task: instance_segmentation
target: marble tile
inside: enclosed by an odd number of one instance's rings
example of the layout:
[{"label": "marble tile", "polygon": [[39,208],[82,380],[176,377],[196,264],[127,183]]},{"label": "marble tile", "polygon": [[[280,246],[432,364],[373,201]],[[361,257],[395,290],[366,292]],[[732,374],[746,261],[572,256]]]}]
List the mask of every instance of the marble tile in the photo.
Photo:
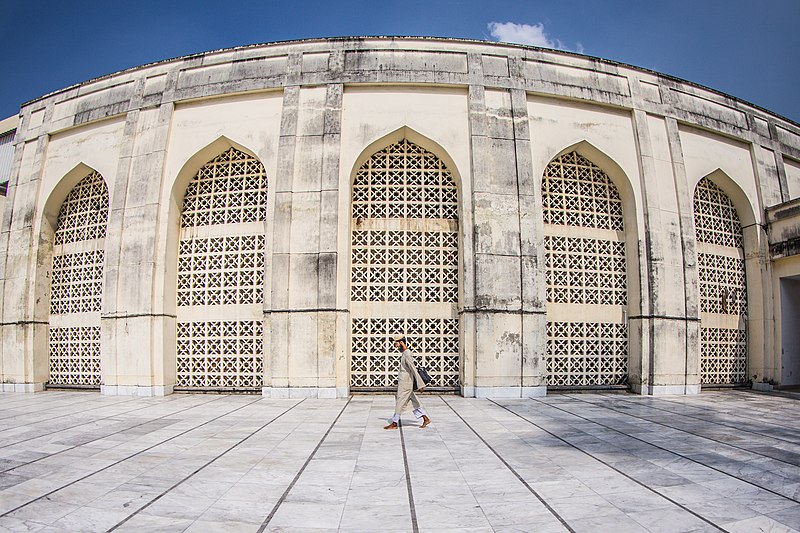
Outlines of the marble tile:
[{"label": "marble tile", "polygon": [[[790,498],[800,497],[799,472],[769,456],[796,457],[800,446],[776,442],[769,434],[796,440],[797,434],[773,425],[792,416],[793,399],[735,392],[717,392],[667,399],[596,393],[577,399],[569,395],[552,395],[540,400],[506,400],[499,402],[567,441],[560,440],[487,400],[426,396],[426,405],[436,422],[424,432],[416,431],[407,415],[403,432],[409,459],[411,485],[421,531],[564,531],[564,527],[516,476],[520,476],[578,531],[711,531],[717,529],[668,500],[667,496],[729,531],[749,531],[762,526],[779,532],[800,522],[800,506]],[[0,448],[0,469],[39,459],[0,476],[0,515],[57,488],[47,499],[37,500],[0,519],[0,530],[100,530],[138,511],[120,529],[124,531],[191,531],[256,530],[286,491],[339,412],[342,403],[317,400],[296,406],[293,417],[281,419],[247,439],[260,423],[291,404],[278,400],[261,400],[237,413],[225,414],[254,400],[248,397],[225,395],[206,405],[207,397],[185,395],[150,399],[148,410],[111,420],[92,419],[105,411],[100,409],[81,412],[79,429],[68,427],[78,418],[65,418],[25,449]],[[382,431],[384,413],[392,410],[391,396],[357,396],[338,420],[277,511],[269,531],[406,531],[410,529],[408,490],[399,432]],[[47,394],[16,401],[43,419],[64,411],[74,393]],[[1,419],[10,408],[0,403],[0,436],[34,435],[38,428],[24,409],[4,434]],[[758,413],[761,434],[736,430],[743,409]],[[169,414],[175,400],[199,407],[151,424],[146,417]],[[689,435],[687,430],[750,449],[746,452]],[[110,430],[141,423],[142,428],[104,437]],[[49,457],[64,447],[57,442],[86,443]],[[662,421],[679,429],[669,429],[636,417]],[[638,484],[610,468],[605,461],[636,479]],[[728,427],[691,417],[727,421]],[[726,470],[727,474],[706,467],[702,462]],[[164,441],[184,430],[192,431],[169,441]],[[104,468],[81,482],[73,481]],[[173,488],[176,482],[191,474],[189,479]],[[217,415],[222,419],[200,426]],[[471,424],[468,428],[453,409]]]},{"label": "marble tile", "polygon": [[754,531],[772,533],[795,533],[799,530],[765,516],[759,516],[731,523],[726,523],[724,526],[726,530],[732,533],[750,533]]},{"label": "marble tile", "polygon": [[75,532],[83,532],[92,533],[100,531],[106,531],[129,516],[131,513],[100,509],[93,508],[89,510],[81,508],[61,518],[53,523],[53,527],[59,528],[64,531]]},{"label": "marble tile", "polygon": [[707,528],[709,524],[686,511],[679,508],[671,508],[667,509],[662,509],[643,511],[636,511],[627,513],[628,516],[652,533],[685,533]]},{"label": "marble tile", "polygon": [[344,504],[322,504],[303,502],[284,502],[279,507],[269,525],[273,527],[296,528],[311,528],[336,529],[339,525],[344,508]]}]

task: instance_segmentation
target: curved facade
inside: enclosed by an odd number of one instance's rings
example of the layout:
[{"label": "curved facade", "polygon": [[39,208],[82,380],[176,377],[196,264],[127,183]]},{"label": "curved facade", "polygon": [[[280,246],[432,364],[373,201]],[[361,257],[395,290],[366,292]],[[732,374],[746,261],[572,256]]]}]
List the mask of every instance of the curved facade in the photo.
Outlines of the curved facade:
[{"label": "curved facade", "polygon": [[548,388],[624,387],[643,394],[696,393],[704,386],[800,384],[800,359],[792,321],[800,320],[800,206],[800,126],[736,98],[655,72],[565,52],[493,43],[423,38],[352,38],[267,44],[211,52],[139,67],[52,93],[22,106],[0,239],[3,390],[33,391],[48,386],[100,387],[107,394],[167,394],[175,390],[245,390],[276,397],[330,397],[393,388],[397,363],[388,338],[404,332],[438,389],[473,396],[524,397],[544,394]]}]

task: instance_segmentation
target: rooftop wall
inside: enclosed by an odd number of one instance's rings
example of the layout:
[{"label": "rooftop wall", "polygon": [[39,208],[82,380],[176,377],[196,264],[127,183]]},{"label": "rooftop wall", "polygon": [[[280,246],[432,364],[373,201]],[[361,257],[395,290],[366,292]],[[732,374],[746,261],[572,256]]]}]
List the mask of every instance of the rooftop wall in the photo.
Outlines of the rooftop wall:
[{"label": "rooftop wall", "polygon": [[55,132],[97,120],[166,103],[236,93],[333,83],[354,84],[408,84],[462,86],[480,85],[488,88],[521,89],[531,94],[595,102],[625,109],[637,109],[761,146],[769,158],[778,155],[776,179],[780,180],[783,201],[800,194],[800,177],[795,170],[800,167],[800,125],[744,101],[698,85],[645,69],[567,52],[505,44],[426,38],[346,38],[257,45],[202,53],[134,68],[76,85],[29,102],[22,107],[21,141],[29,141],[40,135]]}]

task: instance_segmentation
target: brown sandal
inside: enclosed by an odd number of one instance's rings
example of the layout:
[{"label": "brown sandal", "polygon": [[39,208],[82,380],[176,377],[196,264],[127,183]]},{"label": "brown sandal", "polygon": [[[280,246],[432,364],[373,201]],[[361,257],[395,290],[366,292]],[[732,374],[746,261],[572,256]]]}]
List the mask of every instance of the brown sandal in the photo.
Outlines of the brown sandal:
[{"label": "brown sandal", "polygon": [[394,429],[398,429],[398,424],[395,422],[393,422],[391,423],[383,428],[383,429],[388,430]]}]

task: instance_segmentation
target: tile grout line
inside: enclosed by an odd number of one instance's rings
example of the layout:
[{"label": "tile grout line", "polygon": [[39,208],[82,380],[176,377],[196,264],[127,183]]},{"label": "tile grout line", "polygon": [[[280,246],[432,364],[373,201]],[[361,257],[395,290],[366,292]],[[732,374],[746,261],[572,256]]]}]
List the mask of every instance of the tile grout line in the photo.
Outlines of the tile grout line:
[{"label": "tile grout line", "polygon": [[329,434],[332,429],[352,400],[352,393],[348,398],[348,400],[316,446],[305,462],[274,506],[257,531],[257,533],[262,533],[273,518],[279,508],[294,486]]},{"label": "tile grout line", "polygon": [[602,459],[599,458],[571,443],[509,408],[490,399],[489,401],[503,409],[545,432],[564,443],[597,461],[637,484],[647,490],[672,503],[692,515],[721,531],[728,532],[727,530],[695,512],[669,497],[642,483],[638,480],[615,467]]},{"label": "tile grout line", "polygon": [[[272,423],[301,404],[305,400],[301,400],[278,415],[274,417],[242,439],[217,455],[209,461],[199,467],[179,481],[166,489],[156,497],[127,517],[107,530],[107,533],[115,530],[130,520],[142,511],[155,503],[171,491],[191,478],[199,472],[213,463],[226,454],[246,441]],[[263,399],[262,398],[244,407],[252,405]]]},{"label": "tile grout line", "polygon": [[[776,461],[784,463],[793,467],[800,467],[800,464],[790,462],[755,451],[711,437],[706,436],[670,425],[666,423],[649,419],[644,416],[626,412],[607,406],[569,395],[565,396],[584,403],[623,415],[642,420],[648,423],[659,425],[677,431],[691,435],[701,439],[705,439],[729,447]],[[765,435],[761,435],[762,437],[771,438]],[[748,432],[747,430],[741,429],[740,431]],[[709,422],[704,420],[697,418],[702,421]],[[677,415],[681,417],[686,415]]]},{"label": "tile grout line", "polygon": [[408,498],[409,502],[409,507],[411,516],[412,528],[413,533],[418,533],[419,529],[418,524],[412,488],[411,478],[405,444],[403,429],[402,420],[398,420],[398,422],[405,473]]},{"label": "tile grout line", "polygon": [[0,514],[0,518],[9,515],[14,512],[35,502],[46,498],[55,493],[110,468],[168,442],[206,425],[232,413],[236,412],[253,404],[259,399],[237,408],[222,414],[199,425],[188,429],[169,438],[132,454],[126,457],[68,483],[49,492],[33,499],[10,510]]},{"label": "tile grout line", "polygon": [[635,436],[628,434],[614,428],[601,423],[571,412],[567,410],[548,403],[540,401],[533,399],[541,404],[564,412],[572,416],[615,432],[661,450],[692,462],[706,468],[710,469],[737,480],[751,485],[762,490],[769,492],[775,495],[793,502],[800,503],[799,501],[751,481],[738,477],[712,465],[703,463],[697,460],[678,452],[663,447]]},{"label": "tile grout line", "polygon": [[575,531],[557,511],[550,506],[540,494],[528,484],[526,480],[498,453],[452,406],[448,401],[442,398],[442,400],[456,415],[503,464],[547,509],[566,529],[572,533],[576,533]]}]

